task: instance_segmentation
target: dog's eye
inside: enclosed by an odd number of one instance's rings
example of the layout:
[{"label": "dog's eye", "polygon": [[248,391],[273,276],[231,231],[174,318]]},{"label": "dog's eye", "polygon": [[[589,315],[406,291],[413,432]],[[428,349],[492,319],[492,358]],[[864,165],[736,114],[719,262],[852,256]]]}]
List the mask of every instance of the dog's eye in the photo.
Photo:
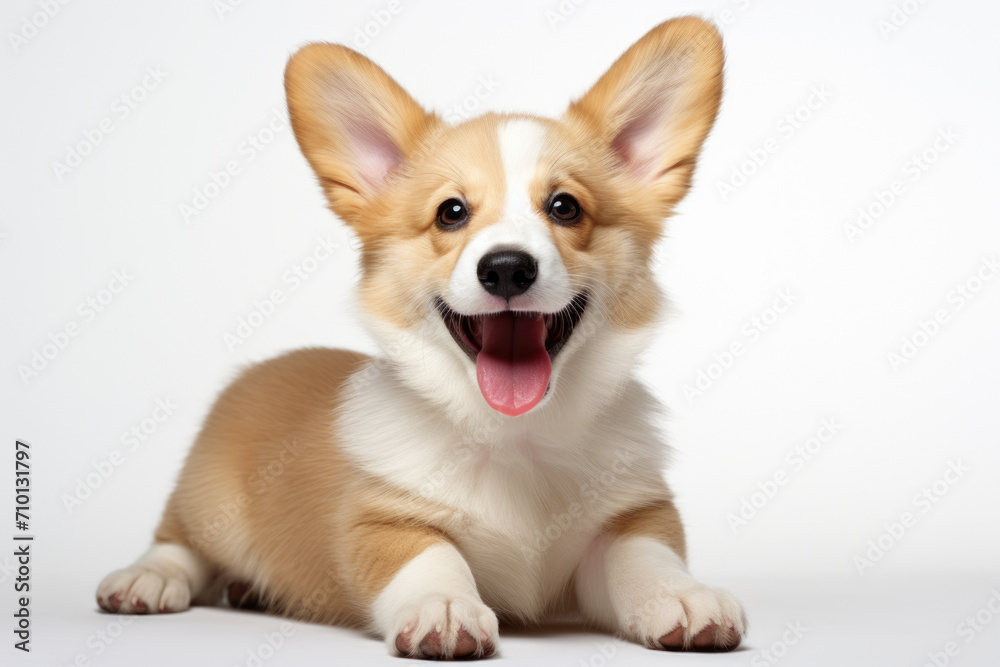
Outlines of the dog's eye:
[{"label": "dog's eye", "polygon": [[437,214],[437,223],[440,228],[449,230],[453,230],[462,226],[469,219],[469,212],[467,207],[464,202],[456,198],[450,198],[445,201],[439,206]]},{"label": "dog's eye", "polygon": [[569,194],[564,193],[560,193],[551,198],[548,208],[548,214],[553,221],[559,224],[567,225],[576,223],[581,218],[582,210],[577,200]]}]

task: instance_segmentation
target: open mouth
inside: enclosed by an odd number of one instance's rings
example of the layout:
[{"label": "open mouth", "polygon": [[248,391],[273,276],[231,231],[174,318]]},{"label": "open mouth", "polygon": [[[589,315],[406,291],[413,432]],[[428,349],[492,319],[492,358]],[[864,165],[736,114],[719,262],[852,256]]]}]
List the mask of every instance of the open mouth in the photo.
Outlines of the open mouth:
[{"label": "open mouth", "polygon": [[450,333],[458,345],[476,364],[479,387],[489,405],[504,414],[516,416],[528,411],[544,398],[549,382],[552,361],[570,338],[582,316],[587,304],[586,293],[577,294],[567,307],[556,313],[509,311],[470,316],[455,313],[438,297],[437,307]]}]

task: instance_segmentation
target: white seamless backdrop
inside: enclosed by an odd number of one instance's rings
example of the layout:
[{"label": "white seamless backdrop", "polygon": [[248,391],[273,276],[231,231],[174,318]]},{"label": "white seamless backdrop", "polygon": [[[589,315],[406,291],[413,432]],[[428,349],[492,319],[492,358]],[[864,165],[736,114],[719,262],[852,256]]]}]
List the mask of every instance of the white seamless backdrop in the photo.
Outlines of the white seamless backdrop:
[{"label": "white seamless backdrop", "polygon": [[[1000,652],[1000,621],[989,623],[1000,606],[1000,409],[1000,206],[997,197],[999,6],[983,1],[878,0],[873,2],[544,0],[533,2],[183,0],[176,2],[12,0],[0,15],[2,79],[0,260],[3,324],[0,334],[0,439],[11,471],[15,438],[32,444],[32,654],[16,651],[6,624],[0,652],[21,664],[174,664],[179,657],[201,664],[326,664],[330,655],[354,665],[383,659],[383,647],[353,632],[296,624],[276,649],[277,619],[205,610],[168,619],[142,618],[127,626],[95,610],[92,591],[105,572],[129,562],[146,546],[188,447],[215,395],[243,365],[307,344],[375,350],[354,317],[357,244],[329,211],[286,123],[281,76],[289,53],[310,40],[346,42],[376,60],[423,103],[456,122],[488,109],[557,115],[645,31],[666,18],[693,12],[716,20],[725,35],[727,55],[725,102],[690,191],[657,251],[657,271],[671,298],[671,312],[640,373],[672,409],[668,426],[676,456],[668,474],[688,529],[692,569],[700,578],[732,588],[747,602],[752,630],[744,650],[725,656],[674,656],[696,664],[985,664]],[[544,664],[636,664],[671,659],[597,635],[552,630],[509,635],[503,659]],[[15,608],[13,560],[0,555],[0,607],[9,621]]]}]

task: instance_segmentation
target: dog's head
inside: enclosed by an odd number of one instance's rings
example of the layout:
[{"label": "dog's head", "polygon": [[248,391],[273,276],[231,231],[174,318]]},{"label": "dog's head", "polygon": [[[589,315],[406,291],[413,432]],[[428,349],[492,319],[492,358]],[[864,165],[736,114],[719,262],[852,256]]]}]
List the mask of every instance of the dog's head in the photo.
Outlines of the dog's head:
[{"label": "dog's head", "polygon": [[508,416],[522,415],[553,399],[558,381],[567,383],[566,393],[587,384],[593,397],[611,394],[634,360],[638,341],[657,318],[661,295],[648,265],[664,220],[686,192],[700,148],[717,114],[721,92],[723,55],[720,37],[712,26],[696,18],[680,18],[658,25],[629,49],[558,121],[519,115],[488,114],[451,127],[421,108],[396,82],[371,61],[346,47],[327,44],[307,45],[290,60],[286,72],[286,90],[293,127],[301,149],[318,176],[333,211],[351,226],[363,243],[360,297],[373,331],[409,383],[437,403],[487,405]]}]

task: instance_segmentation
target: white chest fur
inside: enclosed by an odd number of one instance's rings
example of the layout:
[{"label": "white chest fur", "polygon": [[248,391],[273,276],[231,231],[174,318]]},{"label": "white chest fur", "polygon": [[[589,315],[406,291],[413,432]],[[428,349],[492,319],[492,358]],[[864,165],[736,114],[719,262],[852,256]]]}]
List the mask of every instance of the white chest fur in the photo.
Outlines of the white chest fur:
[{"label": "white chest fur", "polygon": [[606,521],[641,502],[661,486],[665,449],[653,421],[657,405],[640,384],[630,380],[607,407],[588,421],[559,419],[558,405],[514,419],[488,411],[475,426],[464,429],[405,386],[393,372],[381,368],[378,373],[359,372],[351,382],[336,424],[338,438],[349,457],[363,469],[442,508],[439,519],[469,563],[484,601],[501,614],[529,619],[536,618],[559,599],[580,560]]}]

